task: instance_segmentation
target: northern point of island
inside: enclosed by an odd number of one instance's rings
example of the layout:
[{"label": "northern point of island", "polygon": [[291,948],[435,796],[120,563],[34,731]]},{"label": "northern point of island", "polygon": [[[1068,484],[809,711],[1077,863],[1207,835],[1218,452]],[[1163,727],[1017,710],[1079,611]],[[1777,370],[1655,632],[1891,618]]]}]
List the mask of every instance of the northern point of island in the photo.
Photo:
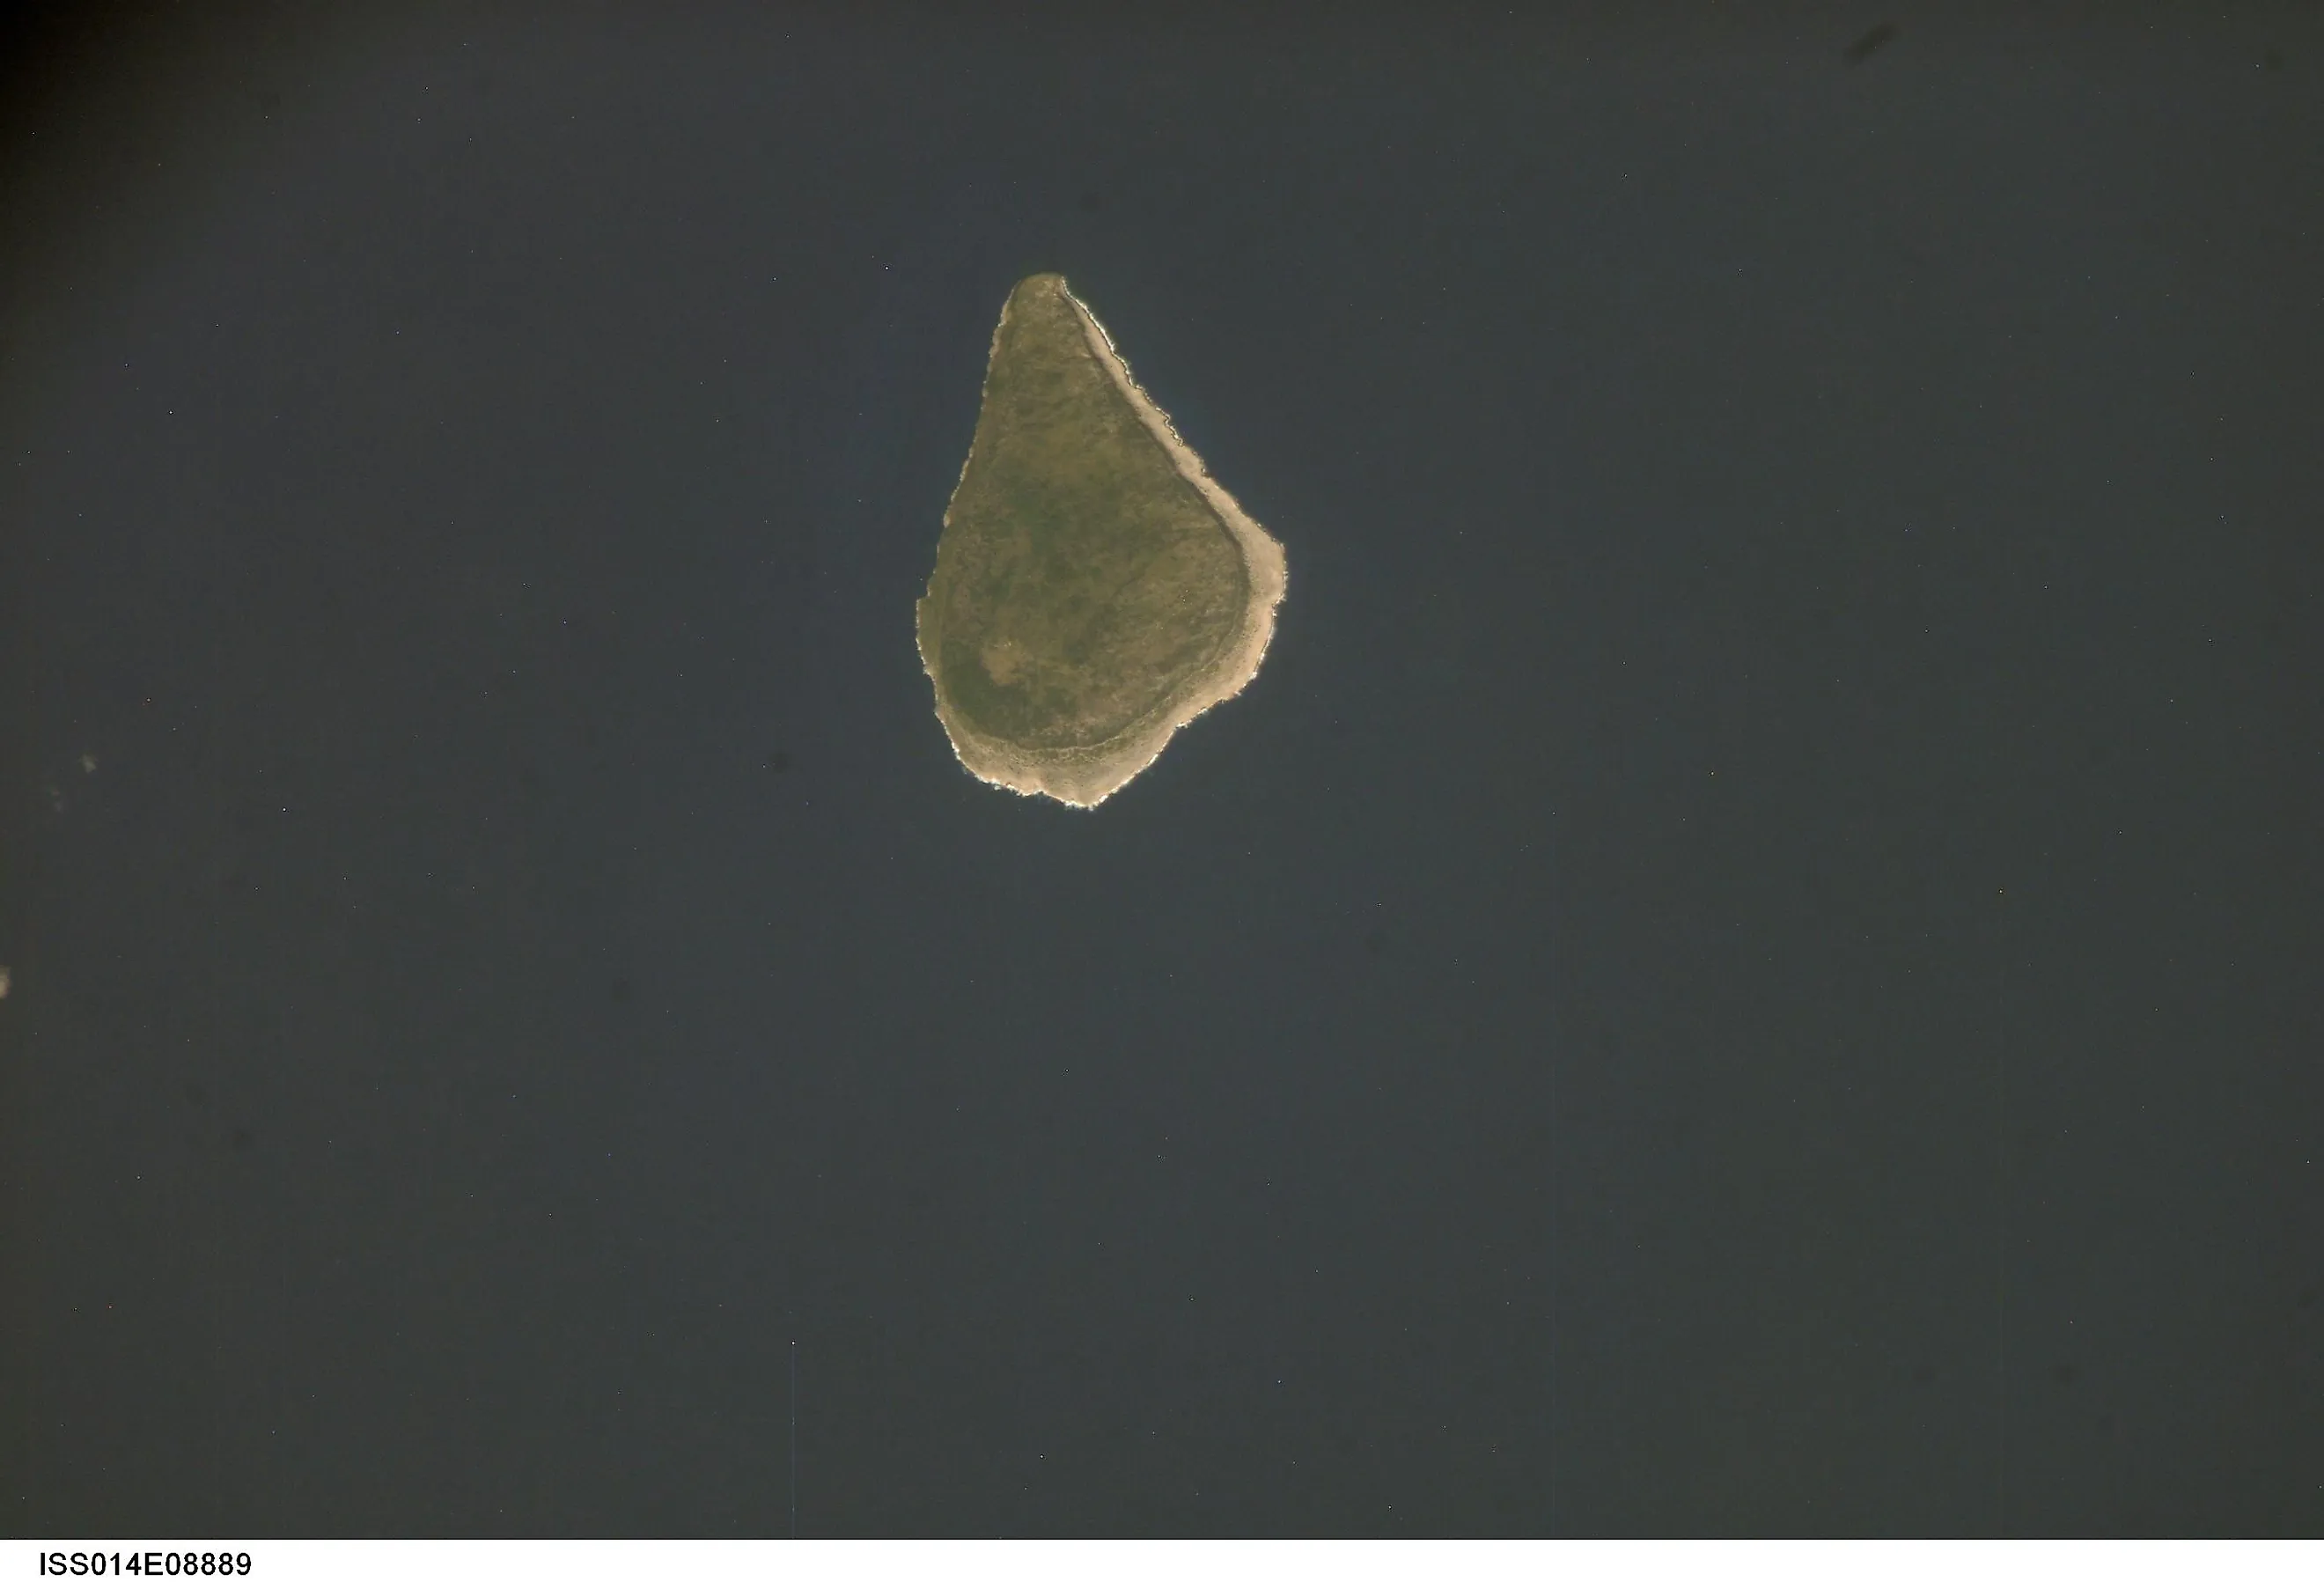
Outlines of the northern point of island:
[{"label": "northern point of island", "polygon": [[1285,551],[1211,476],[1130,372],[1107,333],[1056,273],[1023,279],[1006,301],[994,334],[973,441],[944,519],[934,572],[918,608],[918,643],[940,719],[963,765],[984,782],[1093,809],[1154,762],[1177,728],[1241,690],[1259,669],[1286,586]]}]

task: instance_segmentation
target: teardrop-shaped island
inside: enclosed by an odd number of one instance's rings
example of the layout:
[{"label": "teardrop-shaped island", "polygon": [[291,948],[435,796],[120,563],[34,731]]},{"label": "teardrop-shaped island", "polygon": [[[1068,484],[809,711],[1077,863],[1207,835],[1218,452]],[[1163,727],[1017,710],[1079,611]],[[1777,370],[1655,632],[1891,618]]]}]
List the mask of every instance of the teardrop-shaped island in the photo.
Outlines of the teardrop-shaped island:
[{"label": "teardrop-shaped island", "polygon": [[1153,762],[1177,728],[1243,689],[1259,669],[1286,581],[1284,551],[1214,480],[1135,381],[1105,331],[1056,273],[1031,275],[1011,291],[995,331],[973,445],[945,517],[934,574],[918,608],[918,643],[941,721],[963,765],[985,782],[1084,808],[1095,807]]}]

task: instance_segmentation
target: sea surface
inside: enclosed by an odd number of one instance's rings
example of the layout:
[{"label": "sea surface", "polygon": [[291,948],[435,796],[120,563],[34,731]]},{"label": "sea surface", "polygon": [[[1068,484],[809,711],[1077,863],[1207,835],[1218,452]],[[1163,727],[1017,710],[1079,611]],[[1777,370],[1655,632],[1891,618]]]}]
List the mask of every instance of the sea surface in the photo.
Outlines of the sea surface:
[{"label": "sea surface", "polygon": [[[124,8],[22,34],[0,103],[0,1255],[23,1276],[0,1310],[0,1527],[12,1531],[761,1535],[802,1534],[2311,1534],[2324,1529],[2318,797],[2324,32],[2312,8],[1901,19],[1838,8],[1554,25],[1421,8],[1350,17],[604,6],[579,14],[380,5],[325,22]],[[1261,672],[1094,812],[1012,796],[963,772],[935,717],[912,628],[1010,286],[1062,271],[1190,446],[1288,553],[1289,589]]]}]

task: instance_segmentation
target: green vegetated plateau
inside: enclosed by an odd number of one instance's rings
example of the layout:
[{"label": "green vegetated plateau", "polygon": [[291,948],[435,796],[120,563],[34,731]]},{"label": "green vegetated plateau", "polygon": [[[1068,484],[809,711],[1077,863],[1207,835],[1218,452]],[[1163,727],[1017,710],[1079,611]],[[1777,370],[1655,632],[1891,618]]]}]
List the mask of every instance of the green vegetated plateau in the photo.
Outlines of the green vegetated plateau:
[{"label": "green vegetated plateau", "polygon": [[989,782],[1093,807],[1151,763],[1176,728],[1246,685],[1262,659],[1284,584],[1283,551],[1213,480],[1129,375],[1104,332],[1055,273],[1019,282],[1001,310],[970,453],[945,516],[934,573],[918,609],[918,643],[941,719],[964,765]]}]

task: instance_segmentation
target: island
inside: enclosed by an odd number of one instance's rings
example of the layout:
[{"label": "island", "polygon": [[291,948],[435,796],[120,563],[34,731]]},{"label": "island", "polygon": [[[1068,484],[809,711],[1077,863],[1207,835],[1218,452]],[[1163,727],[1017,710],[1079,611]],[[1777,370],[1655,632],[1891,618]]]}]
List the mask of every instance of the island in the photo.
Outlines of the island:
[{"label": "island", "polygon": [[987,783],[1093,809],[1154,762],[1176,730],[1242,689],[1256,674],[1270,641],[1287,573],[1283,549],[1216,482],[1130,374],[1108,334],[1057,273],[1023,279],[1006,301],[994,333],[973,439],[944,519],[934,572],[918,608],[918,643],[939,718],[963,766]]}]

